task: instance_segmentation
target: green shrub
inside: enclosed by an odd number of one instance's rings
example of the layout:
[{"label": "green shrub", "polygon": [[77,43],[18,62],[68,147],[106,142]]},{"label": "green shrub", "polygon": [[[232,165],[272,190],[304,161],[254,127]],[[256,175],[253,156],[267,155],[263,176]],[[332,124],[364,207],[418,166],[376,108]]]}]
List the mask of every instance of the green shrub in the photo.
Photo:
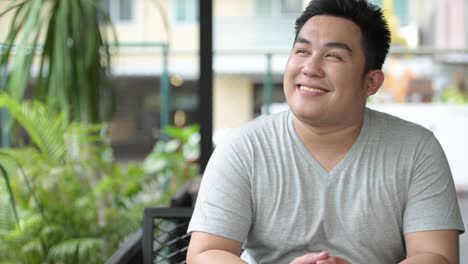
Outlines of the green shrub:
[{"label": "green shrub", "polygon": [[30,143],[13,148],[5,148],[0,151],[0,166],[5,184],[0,183],[0,263],[102,263],[115,251],[124,238],[142,226],[143,208],[166,204],[173,192],[187,180],[199,172],[195,162],[198,157],[198,126],[182,129],[168,128],[167,133],[174,138],[167,142],[159,142],[143,164],[132,163],[122,166],[113,159],[107,136],[105,136],[106,126],[71,122],[62,114],[53,111],[43,104],[36,102],[19,103],[4,93],[0,93],[0,107],[7,108],[12,117],[27,133]]}]

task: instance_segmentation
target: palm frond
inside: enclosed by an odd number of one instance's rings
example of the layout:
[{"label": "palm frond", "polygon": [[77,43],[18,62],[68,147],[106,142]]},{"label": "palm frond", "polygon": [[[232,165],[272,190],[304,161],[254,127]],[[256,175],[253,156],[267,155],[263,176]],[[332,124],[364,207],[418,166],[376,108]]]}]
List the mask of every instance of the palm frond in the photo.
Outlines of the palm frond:
[{"label": "palm frond", "polygon": [[[4,42],[9,43],[0,60],[0,65],[9,65],[10,73],[7,84],[9,93],[16,99],[23,99],[31,73],[35,51],[40,46],[39,41],[43,41],[43,48],[39,57],[39,70],[33,93],[35,98],[66,112],[72,119],[92,123],[110,119],[112,115],[114,98],[112,89],[107,85],[107,76],[110,66],[110,56],[108,40],[105,33],[108,26],[115,32],[107,15],[102,13],[95,1],[85,0],[64,1],[60,0],[49,1],[41,0],[29,0],[10,7],[8,11],[16,10],[9,29],[7,38]],[[45,33],[44,39],[40,38],[41,33]]]},{"label": "palm frond", "polygon": [[49,251],[49,258],[52,260],[61,261],[72,260],[77,258],[79,263],[88,261],[91,255],[96,255],[95,253],[99,251],[102,241],[100,238],[88,237],[76,238],[67,240],[53,246]]},{"label": "palm frond", "polygon": [[26,131],[35,146],[39,149],[42,154],[52,158],[52,160],[58,161],[61,160],[66,152],[66,147],[63,141],[63,136],[66,130],[68,124],[65,113],[55,114],[42,104],[38,102],[27,102],[20,103],[5,93],[0,92],[0,107],[6,108],[9,112],[14,120],[18,122]]},{"label": "palm frond", "polygon": [[170,34],[171,33],[169,20],[168,16],[167,16],[164,8],[160,2],[160,0],[152,0],[152,1],[155,5],[161,18],[163,23],[163,27],[166,35],[166,40],[169,44],[169,42],[172,38]]},{"label": "palm frond", "polygon": [[[25,8],[20,10],[25,13],[21,15],[25,17],[24,24],[18,26],[14,31],[18,30],[21,35],[18,44],[15,48],[15,55],[12,62],[13,66],[12,69],[12,73],[8,81],[8,90],[12,97],[18,99],[22,99],[25,93],[30,74],[35,48],[37,45],[38,37],[41,31],[41,25],[40,18],[41,6],[44,0],[32,0],[25,3]],[[9,40],[11,44],[15,43],[15,39],[10,39]],[[13,35],[16,39],[18,35]]]},{"label": "palm frond", "polygon": [[36,259],[40,259],[43,255],[43,250],[41,241],[37,239],[30,239],[32,240],[26,242],[21,248],[21,254],[24,256],[28,256],[30,259],[32,256],[36,256]]},{"label": "palm frond", "polygon": [[2,175],[5,181],[5,185],[9,195],[10,199],[11,209],[13,210],[15,221],[16,219],[16,223],[19,227],[19,218],[17,210],[16,201],[10,182],[10,177],[7,172],[7,171],[3,165],[1,163],[0,165],[0,172]]},{"label": "palm frond", "polygon": [[[18,216],[13,215],[11,208],[11,202],[9,198],[5,193],[1,192],[0,193],[0,237],[5,233],[14,228],[14,226],[18,224],[19,218]],[[1,191],[3,189],[1,188],[0,188]]]},{"label": "palm frond", "polygon": [[[31,182],[29,177],[24,170],[22,165],[18,160],[25,160],[30,159],[35,160],[39,160],[39,157],[37,157],[37,150],[32,148],[23,148],[21,149],[3,149],[0,153],[0,165],[5,167],[8,175],[14,175],[18,177],[18,180],[21,176],[23,180],[20,185],[22,187],[25,189],[29,197],[31,197],[34,203],[45,222],[47,222],[46,216],[44,212],[44,206],[38,197],[37,193]],[[10,206],[16,208],[16,204],[11,203]],[[14,194],[13,188],[11,188],[11,195]]]},{"label": "palm frond", "polygon": [[[24,24],[27,17],[24,11],[25,1],[11,7],[16,8],[15,12],[13,16],[9,31],[5,41],[6,45],[6,50],[2,54],[0,61],[0,65],[4,66],[8,64],[13,52],[12,51],[17,36],[21,29],[21,26]],[[8,12],[13,9],[7,9]],[[6,15],[5,11],[2,15]]]},{"label": "palm frond", "polygon": [[0,13],[0,17],[4,16],[4,15],[13,10],[16,9],[25,4],[28,0],[24,0],[24,1],[18,3],[16,2],[13,3],[3,11]]}]

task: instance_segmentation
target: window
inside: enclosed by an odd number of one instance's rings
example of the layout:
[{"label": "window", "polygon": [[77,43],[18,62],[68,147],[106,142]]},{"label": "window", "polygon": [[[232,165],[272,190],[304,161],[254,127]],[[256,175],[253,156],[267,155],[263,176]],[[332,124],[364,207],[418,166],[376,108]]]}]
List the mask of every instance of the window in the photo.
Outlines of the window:
[{"label": "window", "polygon": [[281,0],[281,12],[284,14],[296,14],[301,12],[302,6],[302,1],[294,0]]},{"label": "window", "polygon": [[256,13],[262,16],[271,16],[288,15],[292,15],[297,16],[302,10],[302,0],[282,0],[278,1],[264,0],[255,0],[255,7]]},{"label": "window", "polygon": [[108,12],[111,19],[116,22],[132,22],[134,18],[134,0],[101,0],[101,4],[104,10]]},{"label": "window", "polygon": [[175,8],[174,7],[175,14],[175,18],[176,22],[181,23],[194,23],[198,21],[199,14],[198,9],[198,0],[174,0]]},{"label": "window", "polygon": [[256,3],[256,13],[263,16],[268,16],[272,14],[272,4],[271,0],[257,0]]},{"label": "window", "polygon": [[399,19],[400,25],[400,26],[408,24],[409,20],[408,13],[408,4],[406,0],[398,0],[394,1],[394,8],[395,12]]}]

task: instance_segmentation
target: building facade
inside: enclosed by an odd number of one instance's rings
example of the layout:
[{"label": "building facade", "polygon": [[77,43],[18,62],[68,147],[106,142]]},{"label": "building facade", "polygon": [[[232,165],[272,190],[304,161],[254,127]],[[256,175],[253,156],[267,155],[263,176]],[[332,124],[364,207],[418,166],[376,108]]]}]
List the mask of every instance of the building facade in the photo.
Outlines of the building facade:
[{"label": "building facade", "polygon": [[[113,49],[112,84],[117,92],[117,112],[111,126],[111,140],[118,153],[147,153],[160,135],[161,89],[161,75],[166,69],[169,76],[169,109],[170,123],[181,126],[197,121],[199,60],[198,0],[99,0],[104,9],[108,10],[118,36],[119,47]],[[282,74],[294,37],[294,20],[307,4],[308,0],[214,0],[214,70],[214,106],[213,113],[215,141],[226,131],[253,119],[264,111],[265,101],[274,103],[285,102],[282,90]],[[407,45],[417,50],[421,47],[466,49],[467,41],[467,8],[464,0],[438,1],[414,0],[371,0],[377,4],[391,9],[390,15],[397,17],[398,25],[394,33],[399,35],[406,41],[406,46],[396,46],[391,52],[397,56],[385,65],[389,77],[378,100],[387,101],[410,101],[407,88],[412,85],[426,91],[434,86],[431,77],[438,70],[433,65],[434,52],[430,52],[421,58],[407,59]],[[7,19],[0,20],[0,38],[4,39]],[[0,10],[6,9],[8,1],[1,1]],[[167,46],[167,65],[163,58]]]}]

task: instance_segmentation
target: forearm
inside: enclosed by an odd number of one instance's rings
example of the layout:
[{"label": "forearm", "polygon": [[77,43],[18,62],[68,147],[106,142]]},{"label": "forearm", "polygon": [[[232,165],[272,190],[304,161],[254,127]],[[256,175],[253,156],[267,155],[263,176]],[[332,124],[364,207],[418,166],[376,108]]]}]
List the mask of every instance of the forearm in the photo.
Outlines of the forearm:
[{"label": "forearm", "polygon": [[188,259],[188,264],[216,264],[220,263],[231,264],[247,264],[247,263],[241,260],[240,257],[233,254],[229,252],[221,250],[208,250],[198,254],[191,259]]},{"label": "forearm", "polygon": [[407,258],[407,259],[399,263],[402,264],[459,264],[457,263],[451,263],[444,257],[438,254],[434,253],[422,253]]}]

